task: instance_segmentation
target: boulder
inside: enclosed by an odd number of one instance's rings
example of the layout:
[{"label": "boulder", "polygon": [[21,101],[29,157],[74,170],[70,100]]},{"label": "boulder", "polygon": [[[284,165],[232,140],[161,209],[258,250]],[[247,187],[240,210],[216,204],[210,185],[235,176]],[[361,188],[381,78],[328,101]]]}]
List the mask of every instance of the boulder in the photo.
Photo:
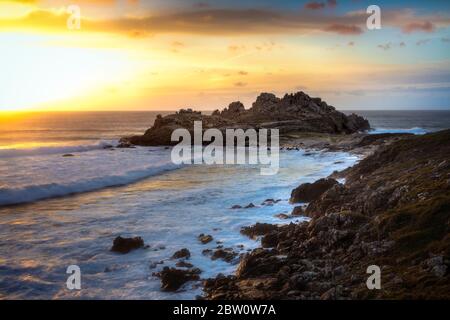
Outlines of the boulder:
[{"label": "boulder", "polygon": [[144,247],[144,242],[142,238],[140,237],[128,238],[124,238],[120,236],[119,236],[114,239],[113,244],[111,251],[120,253],[125,254],[131,251],[132,250]]},{"label": "boulder", "polygon": [[303,184],[296,188],[292,191],[290,201],[291,203],[306,202],[310,202],[317,199],[325,192],[332,187],[339,183],[335,180],[330,178],[331,179],[320,179],[313,183],[307,183]]},{"label": "boulder", "polygon": [[177,251],[173,254],[172,259],[174,259],[187,258],[187,259],[191,256],[190,252],[187,248],[183,248],[183,249]]},{"label": "boulder", "polygon": [[182,285],[189,281],[199,280],[199,273],[202,272],[198,269],[193,269],[183,270],[174,268],[164,267],[162,271],[158,273],[152,274],[161,278],[161,289],[164,291],[175,291],[179,289]]},{"label": "boulder", "polygon": [[241,228],[241,233],[251,238],[254,238],[258,236],[264,235],[268,233],[277,229],[277,226],[272,224],[262,223],[257,223],[254,225],[250,226]]},{"label": "boulder", "polygon": [[212,241],[213,239],[214,238],[210,235],[200,234],[198,237],[199,241],[203,244],[206,244]]}]

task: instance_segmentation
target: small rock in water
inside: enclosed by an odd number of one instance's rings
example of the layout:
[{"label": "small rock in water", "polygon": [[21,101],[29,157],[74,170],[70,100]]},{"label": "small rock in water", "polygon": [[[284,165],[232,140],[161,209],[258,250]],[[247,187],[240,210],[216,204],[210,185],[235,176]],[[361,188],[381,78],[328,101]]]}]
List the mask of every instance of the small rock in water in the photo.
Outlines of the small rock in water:
[{"label": "small rock in water", "polygon": [[210,255],[212,252],[212,250],[210,249],[204,249],[202,252],[203,255]]},{"label": "small rock in water", "polygon": [[233,209],[240,209],[243,207],[239,205],[234,205],[230,208]]},{"label": "small rock in water", "polygon": [[289,219],[290,217],[290,216],[284,213],[278,213],[280,214],[276,214],[274,217],[281,219]]},{"label": "small rock in water", "polygon": [[128,238],[124,238],[120,236],[119,236],[114,239],[113,244],[111,251],[118,252],[124,254],[128,253],[132,250],[144,247],[144,242],[142,238],[140,237]]},{"label": "small rock in water", "polygon": [[189,258],[191,256],[190,251],[186,248],[184,248],[180,250],[175,252],[172,257],[172,259]]},{"label": "small rock in water", "polygon": [[251,203],[246,206],[245,207],[246,209],[251,208],[255,208],[256,206],[252,203]]},{"label": "small rock in water", "polygon": [[203,244],[206,244],[212,241],[213,239],[214,238],[210,235],[200,234],[198,237],[199,241]]},{"label": "small rock in water", "polygon": [[162,271],[158,273],[153,273],[153,275],[161,278],[161,289],[165,291],[175,291],[179,289],[182,285],[189,281],[199,280],[199,273],[201,273],[201,270],[197,268],[188,270],[182,270],[174,268],[164,267]]},{"label": "small rock in water", "polygon": [[187,262],[183,260],[176,263],[177,268],[178,267],[182,267],[191,268],[194,266],[192,264]]},{"label": "small rock in water", "polygon": [[227,262],[231,262],[238,254],[235,252],[230,248],[226,248],[224,249],[217,249],[213,254],[211,257],[212,260],[221,259]]},{"label": "small rock in water", "polygon": [[72,154],[65,154],[61,157],[74,157],[74,155]]},{"label": "small rock in water", "polygon": [[127,142],[121,142],[115,147],[118,148],[135,148],[131,143]]}]

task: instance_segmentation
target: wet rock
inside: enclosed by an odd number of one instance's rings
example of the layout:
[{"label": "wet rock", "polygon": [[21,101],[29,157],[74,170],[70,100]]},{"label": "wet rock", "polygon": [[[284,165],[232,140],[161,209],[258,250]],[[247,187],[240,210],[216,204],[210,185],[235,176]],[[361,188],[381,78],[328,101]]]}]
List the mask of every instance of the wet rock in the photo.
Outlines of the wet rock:
[{"label": "wet rock", "polygon": [[132,250],[144,247],[144,242],[142,238],[140,237],[128,238],[124,238],[120,236],[119,236],[114,239],[113,244],[111,251],[120,253],[125,254],[131,251]]},{"label": "wet rock", "polygon": [[208,256],[208,255],[212,255],[212,251],[213,253],[212,249],[204,249],[203,251],[202,249],[202,254]]},{"label": "wet rock", "polygon": [[175,291],[179,289],[182,285],[189,281],[199,280],[199,273],[202,272],[198,269],[193,269],[183,270],[174,268],[164,267],[162,271],[153,274],[161,279],[161,289],[164,291]]},{"label": "wet rock", "polygon": [[242,209],[242,206],[238,205],[234,205],[230,208],[233,209]]},{"label": "wet rock", "polygon": [[230,248],[226,248],[224,249],[219,249],[215,250],[211,257],[212,260],[220,259],[225,261],[227,262],[231,262],[239,255]]},{"label": "wet rock", "polygon": [[305,215],[305,214],[304,210],[302,206],[296,206],[291,213],[292,216],[301,216]]},{"label": "wet rock", "polygon": [[320,179],[313,183],[306,183],[301,185],[292,191],[290,201],[291,203],[306,202],[310,202],[317,199],[325,192],[338,183],[335,179]]},{"label": "wet rock", "polygon": [[206,244],[212,241],[213,239],[214,238],[210,235],[200,234],[198,237],[199,241],[203,244]]},{"label": "wet rock", "polygon": [[134,148],[134,147],[130,142],[126,141],[122,141],[115,147],[118,148]]},{"label": "wet rock", "polygon": [[192,268],[193,266],[192,264],[187,262],[183,260],[182,261],[178,261],[176,264],[177,267],[179,267]]},{"label": "wet rock", "polygon": [[280,213],[275,215],[274,216],[274,217],[285,220],[286,219],[292,218],[290,216],[284,213]]},{"label": "wet rock", "polygon": [[278,232],[272,232],[262,237],[261,241],[261,245],[263,248],[276,247],[278,243]]},{"label": "wet rock", "polygon": [[247,208],[255,208],[256,206],[252,203],[249,204],[243,208],[249,209]]},{"label": "wet rock", "polygon": [[191,254],[189,250],[187,248],[183,248],[183,249],[177,251],[173,254],[172,259],[176,259],[185,258],[187,259],[190,258]]},{"label": "wet rock", "polygon": [[74,157],[74,154],[65,154],[61,157]]},{"label": "wet rock", "polygon": [[442,264],[443,265],[437,265],[432,268],[432,270],[431,270],[434,275],[441,278],[445,276],[447,272],[447,266]]},{"label": "wet rock", "polygon": [[255,223],[257,224],[251,226],[245,227],[242,228],[240,232],[245,235],[251,238],[255,238],[258,236],[264,235],[272,231],[277,229],[277,226],[275,225],[264,223]]}]

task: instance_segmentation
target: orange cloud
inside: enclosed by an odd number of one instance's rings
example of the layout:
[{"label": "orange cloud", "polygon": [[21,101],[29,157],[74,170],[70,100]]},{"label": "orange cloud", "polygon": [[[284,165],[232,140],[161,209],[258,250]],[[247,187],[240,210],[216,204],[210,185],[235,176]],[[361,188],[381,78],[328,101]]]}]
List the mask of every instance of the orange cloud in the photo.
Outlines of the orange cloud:
[{"label": "orange cloud", "polygon": [[313,10],[317,10],[325,8],[325,3],[321,2],[318,2],[313,1],[306,3],[304,7],[307,9]]},{"label": "orange cloud", "polygon": [[411,33],[417,31],[427,32],[430,33],[434,31],[435,30],[435,26],[429,21],[425,21],[423,22],[414,22],[406,24],[402,29],[404,33]]},{"label": "orange cloud", "polygon": [[336,24],[332,24],[334,25],[327,26],[324,30],[328,32],[332,32],[337,33],[343,35],[358,35],[363,33],[363,31],[361,27],[354,25]]}]

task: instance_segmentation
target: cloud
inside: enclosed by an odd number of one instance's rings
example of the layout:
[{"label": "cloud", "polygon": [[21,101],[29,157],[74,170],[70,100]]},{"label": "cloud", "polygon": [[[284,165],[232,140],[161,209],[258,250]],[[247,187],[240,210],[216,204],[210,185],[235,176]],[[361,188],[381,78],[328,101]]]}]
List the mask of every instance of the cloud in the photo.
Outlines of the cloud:
[{"label": "cloud", "polygon": [[[359,35],[363,33],[366,27],[367,13],[363,11],[349,12],[345,14],[324,14],[307,10],[296,12],[281,11],[270,9],[226,9],[202,8],[182,11],[176,11],[159,13],[155,12],[143,13],[140,17],[124,15],[118,18],[102,19],[82,19],[82,31],[92,31],[131,34],[135,36],[141,36],[165,33],[184,33],[220,36],[225,35],[265,34],[300,34],[322,32],[334,33],[341,35]],[[424,30],[429,31],[437,27],[450,26],[450,18],[445,16],[418,16],[413,10],[403,10],[389,11],[385,10],[383,14],[383,26],[389,26],[398,28],[408,33]],[[55,31],[67,31],[66,26],[67,14],[41,9],[32,12],[28,15],[21,18],[11,19],[0,19],[0,27],[10,27],[40,29],[51,29]],[[430,21],[434,24],[419,21]],[[101,2],[106,0],[95,0]]]},{"label": "cloud", "polygon": [[244,82],[237,82],[233,84],[235,85],[233,86],[238,87],[244,87],[248,84]]},{"label": "cloud", "polygon": [[423,22],[415,22],[409,23],[403,26],[402,31],[405,33],[410,33],[419,31],[431,33],[432,32],[435,30],[435,26],[429,21],[425,21]]},{"label": "cloud", "polygon": [[239,71],[238,74],[241,75],[248,75],[248,72],[244,71]]},{"label": "cloud", "polygon": [[325,8],[325,3],[321,2],[318,2],[313,1],[306,3],[304,6],[305,9],[313,10],[317,10]]},{"label": "cloud", "polygon": [[325,28],[324,27],[324,31],[336,33],[343,35],[358,35],[363,33],[363,31],[361,27],[354,25],[336,24],[332,24],[334,25],[330,25]]},{"label": "cloud", "polygon": [[328,6],[333,8],[337,6],[337,0],[328,0],[327,3]]}]

